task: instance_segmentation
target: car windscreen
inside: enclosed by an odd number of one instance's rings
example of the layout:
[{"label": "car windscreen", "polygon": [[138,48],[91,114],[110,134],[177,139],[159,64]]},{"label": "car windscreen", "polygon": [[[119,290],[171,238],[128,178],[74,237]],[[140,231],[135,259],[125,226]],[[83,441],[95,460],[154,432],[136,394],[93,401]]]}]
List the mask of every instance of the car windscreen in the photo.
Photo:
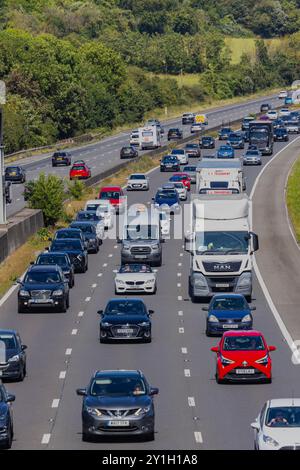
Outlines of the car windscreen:
[{"label": "car windscreen", "polygon": [[246,156],[258,156],[261,154],[257,151],[253,150],[250,150],[246,152]]},{"label": "car windscreen", "polygon": [[92,224],[82,224],[74,225],[72,223],[73,228],[75,228],[79,229],[83,232],[86,233],[93,233],[95,232],[94,227]]},{"label": "car windscreen", "polygon": [[143,302],[141,301],[119,300],[117,301],[113,301],[108,303],[105,310],[105,315],[116,315],[120,316],[125,315],[142,315],[146,313],[146,310]]},{"label": "car windscreen", "polygon": [[16,339],[14,335],[6,333],[0,333],[0,345],[2,341],[2,343],[4,343],[6,349],[16,349],[17,345],[16,343]]},{"label": "car windscreen", "polygon": [[261,336],[229,336],[224,338],[223,349],[227,351],[261,351],[265,350],[265,345]]},{"label": "car windscreen", "polygon": [[140,175],[134,174],[136,175],[131,175],[129,179],[139,180],[143,180],[146,179],[145,175]]},{"label": "car windscreen", "polygon": [[173,149],[172,152],[173,155],[184,155],[185,151],[182,149]]},{"label": "car windscreen", "polygon": [[72,171],[82,171],[86,170],[85,166],[81,165],[75,165],[74,167],[73,165]]},{"label": "car windscreen", "polygon": [[132,152],[132,148],[130,147],[125,147],[127,148],[123,148],[122,151],[124,153],[131,153]]},{"label": "car windscreen", "polygon": [[174,182],[182,181],[184,178],[184,176],[180,175],[176,175],[172,176],[169,180],[169,181]]},{"label": "car windscreen", "polygon": [[300,428],[300,406],[282,406],[280,407],[272,407],[268,409],[266,416],[265,422],[266,426],[271,427],[297,428],[298,427]]},{"label": "car windscreen", "polygon": [[196,172],[196,167],[194,166],[190,166],[188,167],[184,167],[184,169],[182,170],[189,172]]},{"label": "car windscreen", "polygon": [[106,376],[101,376],[101,378],[95,378],[92,383],[90,388],[90,392],[91,396],[112,397],[133,396],[146,394],[146,388],[145,384],[143,380],[137,377],[119,376],[108,375]]},{"label": "car windscreen", "polygon": [[159,229],[157,225],[144,224],[130,224],[132,225],[127,225],[125,228],[125,239],[130,240],[158,240],[159,238]]},{"label": "car windscreen", "polygon": [[195,243],[196,254],[203,255],[213,255],[217,253],[226,254],[246,254],[248,250],[249,236],[247,232],[241,231],[205,231],[203,232],[196,232]]},{"label": "car windscreen", "polygon": [[72,239],[72,238],[76,239],[80,239],[81,237],[81,233],[76,231],[69,230],[65,230],[60,232],[58,231],[56,234],[55,238],[58,239]]},{"label": "car windscreen", "polygon": [[13,173],[20,173],[21,171],[19,167],[7,167],[5,170],[5,172],[10,174]]},{"label": "car windscreen", "polygon": [[69,264],[65,255],[54,255],[49,254],[45,255],[40,255],[37,260],[36,264],[41,265],[54,265],[65,266]]},{"label": "car windscreen", "polygon": [[177,157],[173,156],[175,157],[165,157],[162,162],[165,163],[170,163],[174,164],[175,162],[175,165],[178,161]]},{"label": "car windscreen", "polygon": [[198,149],[198,145],[196,144],[187,144],[185,148],[188,150],[189,149]]},{"label": "car windscreen", "polygon": [[120,193],[117,191],[102,191],[100,195],[100,198],[103,199],[119,199],[120,197]]},{"label": "car windscreen", "polygon": [[177,197],[176,192],[173,190],[167,191],[169,190],[163,190],[165,191],[158,192],[156,196],[156,199],[173,199]]},{"label": "car windscreen", "polygon": [[77,213],[76,220],[80,221],[84,221],[89,220],[96,221],[100,219],[100,217],[96,215],[96,213],[91,211],[93,210],[91,209],[90,208],[90,212]]},{"label": "car windscreen", "polygon": [[119,273],[151,273],[152,271],[150,267],[150,266],[143,264],[127,264],[120,267]]},{"label": "car windscreen", "polygon": [[248,308],[248,306],[244,298],[242,297],[219,297],[212,301],[211,308],[214,310],[244,310]]},{"label": "car windscreen", "polygon": [[52,272],[47,271],[43,272],[31,272],[27,273],[24,280],[25,284],[31,283],[34,284],[41,283],[52,284],[56,283],[61,282],[61,278],[58,272]]},{"label": "car windscreen", "polygon": [[66,241],[60,240],[56,240],[53,242],[51,246],[51,250],[53,251],[57,250],[58,251],[82,251],[83,249],[82,245],[80,240],[74,239]]}]

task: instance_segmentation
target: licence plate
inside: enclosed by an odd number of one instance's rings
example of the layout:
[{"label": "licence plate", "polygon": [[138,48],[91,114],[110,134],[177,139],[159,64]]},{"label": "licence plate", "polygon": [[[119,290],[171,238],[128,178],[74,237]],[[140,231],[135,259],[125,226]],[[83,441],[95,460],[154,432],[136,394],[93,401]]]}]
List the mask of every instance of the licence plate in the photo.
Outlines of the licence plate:
[{"label": "licence plate", "polygon": [[128,427],[129,425],[129,421],[113,420],[112,422],[112,420],[108,422],[108,426],[114,427],[113,426],[119,427],[123,426],[121,427]]},{"label": "licence plate", "polygon": [[221,288],[228,288],[229,286],[229,284],[227,283],[224,283],[220,284],[216,284],[216,287]]},{"label": "licence plate", "polygon": [[236,374],[254,374],[255,372],[255,370],[253,369],[236,369]]},{"label": "licence plate", "polygon": [[13,172],[9,175],[12,176],[16,176],[16,172]]},{"label": "licence plate", "polygon": [[237,330],[238,326],[239,325],[233,324],[223,324],[223,328],[226,329],[226,328],[229,329],[234,329],[236,328]]},{"label": "licence plate", "polygon": [[122,334],[122,333],[125,334],[131,334],[133,333],[133,329],[117,329],[117,333]]},{"label": "licence plate", "polygon": [[135,258],[138,259],[145,259],[148,257],[145,255],[135,255]]},{"label": "licence plate", "polygon": [[48,300],[46,299],[31,299],[31,302],[34,303],[40,304],[44,303],[48,303],[49,302],[49,298]]}]

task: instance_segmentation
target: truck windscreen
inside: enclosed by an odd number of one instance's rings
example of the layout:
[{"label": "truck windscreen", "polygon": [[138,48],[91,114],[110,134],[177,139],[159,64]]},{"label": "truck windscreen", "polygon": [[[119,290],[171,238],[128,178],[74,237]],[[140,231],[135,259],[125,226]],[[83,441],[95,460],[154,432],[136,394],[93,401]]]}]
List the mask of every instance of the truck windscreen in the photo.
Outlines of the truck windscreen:
[{"label": "truck windscreen", "polygon": [[232,254],[247,254],[249,241],[249,236],[247,232],[239,231],[225,231],[227,232],[220,231],[216,232],[210,231],[205,232],[196,232],[195,243],[195,250],[197,255]]},{"label": "truck windscreen", "polygon": [[252,130],[250,133],[250,139],[252,140],[261,141],[265,141],[268,139],[268,135],[269,135],[267,130],[265,129],[261,129],[263,130]]}]

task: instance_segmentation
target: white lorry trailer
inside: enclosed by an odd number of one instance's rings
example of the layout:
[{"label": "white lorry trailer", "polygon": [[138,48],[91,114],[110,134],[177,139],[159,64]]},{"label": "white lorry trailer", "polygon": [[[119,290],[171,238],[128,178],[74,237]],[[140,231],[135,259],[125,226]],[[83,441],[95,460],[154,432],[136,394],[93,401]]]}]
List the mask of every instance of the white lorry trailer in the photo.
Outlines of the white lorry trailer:
[{"label": "white lorry trailer", "polygon": [[250,231],[249,212],[249,201],[246,194],[225,196],[199,196],[191,203],[192,217],[192,232],[186,236],[186,251],[191,253],[191,264],[189,280],[189,289],[192,300],[207,298],[217,293],[241,293],[251,302],[252,288],[252,255],[259,247],[257,235]]},{"label": "white lorry trailer", "polygon": [[151,125],[145,127],[141,127],[138,129],[139,137],[139,146],[140,150],[156,149],[157,148],[161,147],[161,134],[159,126]]},{"label": "white lorry trailer", "polygon": [[227,160],[221,161],[218,159],[205,158],[199,162],[196,169],[196,193],[201,194],[221,194],[225,195],[242,193],[246,188],[246,184],[240,159]]}]

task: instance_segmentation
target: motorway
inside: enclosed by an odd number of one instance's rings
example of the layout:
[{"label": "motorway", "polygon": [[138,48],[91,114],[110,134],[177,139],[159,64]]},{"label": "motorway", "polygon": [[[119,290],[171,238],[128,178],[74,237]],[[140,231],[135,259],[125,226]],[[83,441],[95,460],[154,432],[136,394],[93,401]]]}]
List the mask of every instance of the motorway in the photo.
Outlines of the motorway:
[{"label": "motorway", "polygon": [[[130,132],[128,131],[102,139],[97,143],[86,145],[78,148],[70,149],[73,156],[73,161],[77,159],[84,159],[91,169],[92,175],[103,172],[116,166],[120,161],[120,151],[121,147],[129,143]],[[230,122],[235,121],[250,113],[259,111],[260,105],[266,102],[270,103],[273,107],[280,105],[280,100],[274,95],[234,105],[216,108],[207,113],[209,123],[207,127],[209,129],[223,123],[226,125]],[[22,165],[26,171],[27,180],[36,180],[40,172],[44,172],[45,174],[54,173],[62,177],[68,177],[70,167],[60,167],[52,168],[50,154],[26,158],[19,161],[15,161],[12,165]],[[17,184],[12,186],[13,198],[13,203],[7,206],[7,216],[12,215],[23,208],[25,204],[22,194],[24,190],[23,185]],[[185,138],[190,135],[190,125],[184,126],[181,125],[181,117],[163,122],[165,133],[162,142],[164,146],[167,142],[167,132],[170,127],[178,127],[183,128]],[[146,150],[143,154],[147,153]]]},{"label": "motorway", "polygon": [[[14,406],[14,422],[15,434],[13,449],[221,449],[253,449],[253,438],[250,423],[254,420],[266,399],[290,396],[297,393],[300,387],[299,369],[291,362],[291,354],[269,308],[258,281],[254,280],[254,327],[262,330],[269,344],[277,345],[278,350],[273,353],[273,383],[265,385],[217,385],[214,379],[215,358],[209,347],[216,346],[218,339],[205,337],[205,313],[201,309],[202,305],[191,303],[188,292],[189,255],[183,251],[183,240],[167,240],[163,247],[163,266],[158,269],[158,290],[155,296],[143,296],[148,307],[155,310],[153,317],[153,339],[151,344],[100,344],[98,338],[98,309],[104,307],[109,299],[114,296],[114,277],[120,263],[120,246],[113,240],[106,239],[103,244],[98,255],[89,255],[89,269],[87,274],[77,274],[75,287],[71,292],[71,303],[68,313],[31,313],[18,315],[16,288],[0,307],[1,327],[17,329],[28,348],[27,376],[23,383],[7,383],[6,388],[17,396]],[[93,443],[81,442],[81,399],[75,393],[76,388],[86,386],[95,369],[110,369],[114,368],[142,369],[151,384],[160,388],[160,394],[155,398],[156,410],[156,436],[153,442],[137,442],[128,440]],[[150,175],[150,192],[128,193],[128,204],[135,202],[149,204],[156,190],[170,175],[154,170]],[[262,168],[257,167],[245,167],[248,194]],[[287,144],[275,143],[275,154]],[[264,166],[271,157],[263,157]]]}]

